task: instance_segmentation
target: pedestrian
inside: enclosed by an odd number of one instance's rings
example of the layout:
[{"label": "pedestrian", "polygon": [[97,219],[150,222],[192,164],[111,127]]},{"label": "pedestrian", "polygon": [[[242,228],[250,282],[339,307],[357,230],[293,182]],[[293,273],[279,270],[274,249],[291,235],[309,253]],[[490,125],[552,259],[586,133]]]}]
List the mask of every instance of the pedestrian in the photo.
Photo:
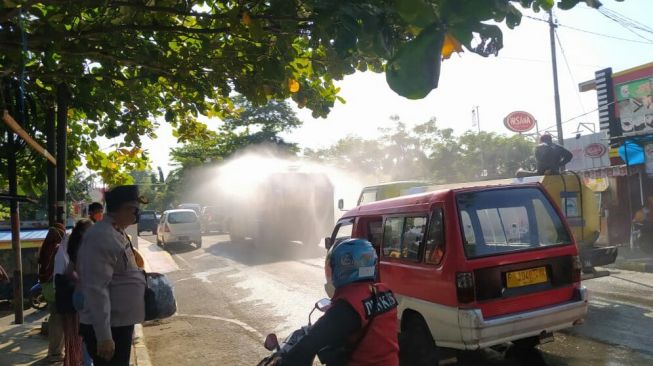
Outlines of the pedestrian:
[{"label": "pedestrian", "polygon": [[84,232],[94,223],[89,219],[82,219],[77,222],[70,235],[66,237],[59,247],[55,259],[55,289],[57,310],[61,316],[63,328],[65,348],[64,366],[79,366],[83,360],[82,356],[83,352],[82,339],[79,333],[79,315],[73,304],[73,295],[78,279],[77,272],[75,266],[78,251]]},{"label": "pedestrian", "polygon": [[540,137],[540,144],[535,149],[535,155],[537,166],[537,171],[538,175],[560,174],[565,165],[573,159],[573,154],[562,146],[558,144],[553,143],[552,136],[549,134],[545,134]]},{"label": "pedestrian", "polygon": [[260,365],[292,366],[310,364],[317,354],[321,362],[330,365],[368,366],[374,365],[399,366],[397,327],[397,301],[391,290],[381,283],[376,283],[377,254],[371,243],[363,239],[348,239],[332,247],[327,255],[325,272],[327,276],[327,292],[332,292],[332,305],[326,312],[313,326],[308,334],[304,337],[288,352],[267,361],[262,361]]},{"label": "pedestrian", "polygon": [[42,293],[48,304],[49,317],[47,323],[49,346],[46,361],[51,362],[59,362],[63,360],[64,339],[61,318],[56,309],[54,286],[54,263],[55,255],[59,245],[63,241],[65,234],[65,228],[63,224],[59,223],[49,229],[38,253],[38,277],[42,287]]},{"label": "pedestrian", "polygon": [[83,238],[77,257],[77,266],[84,305],[80,315],[80,332],[91,356],[95,366],[129,366],[134,325],[143,321],[145,316],[145,305],[144,300],[146,283],[143,271],[138,268],[131,244],[124,230],[138,221],[139,203],[147,203],[139,195],[137,185],[118,186],[107,192],[105,198],[107,212],[103,219],[88,229]]},{"label": "pedestrian", "polygon": [[88,214],[89,218],[94,222],[92,223],[96,223],[102,220],[104,211],[104,208],[102,204],[98,202],[92,202],[88,207]]}]

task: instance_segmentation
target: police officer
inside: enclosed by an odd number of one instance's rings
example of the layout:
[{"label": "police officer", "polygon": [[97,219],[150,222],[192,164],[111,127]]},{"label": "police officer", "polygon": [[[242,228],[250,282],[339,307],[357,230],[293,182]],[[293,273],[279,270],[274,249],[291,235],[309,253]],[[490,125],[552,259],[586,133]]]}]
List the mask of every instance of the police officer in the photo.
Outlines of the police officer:
[{"label": "police officer", "polygon": [[327,254],[325,268],[327,282],[326,287],[332,301],[332,305],[310,330],[309,334],[287,353],[282,355],[270,364],[280,366],[291,366],[310,365],[316,354],[326,365],[373,366],[399,366],[397,330],[397,302],[391,290],[381,283],[376,283],[377,254],[370,242],[363,239],[348,239],[332,247]]}]

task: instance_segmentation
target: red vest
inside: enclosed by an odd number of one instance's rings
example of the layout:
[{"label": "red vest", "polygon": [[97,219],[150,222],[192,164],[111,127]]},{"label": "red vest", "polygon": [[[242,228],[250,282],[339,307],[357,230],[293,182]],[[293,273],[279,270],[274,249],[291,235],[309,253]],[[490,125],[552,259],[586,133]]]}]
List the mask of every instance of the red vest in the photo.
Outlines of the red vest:
[{"label": "red vest", "polygon": [[[332,301],[342,300],[346,301],[354,308],[361,318],[362,331],[349,341],[353,344],[357,344],[351,355],[348,366],[399,366],[398,350],[399,351],[397,334],[398,330],[397,321],[397,301],[392,292],[382,283],[373,284],[364,282],[350,284],[336,290]],[[374,300],[373,287],[376,288],[376,301]],[[373,310],[376,305],[376,311]]]}]

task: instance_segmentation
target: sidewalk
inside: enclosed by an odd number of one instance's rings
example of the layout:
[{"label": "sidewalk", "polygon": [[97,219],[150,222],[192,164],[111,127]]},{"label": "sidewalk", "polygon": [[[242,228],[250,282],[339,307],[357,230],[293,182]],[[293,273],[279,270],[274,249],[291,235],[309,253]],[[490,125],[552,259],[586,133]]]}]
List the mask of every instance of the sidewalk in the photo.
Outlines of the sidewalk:
[{"label": "sidewalk", "polygon": [[616,262],[612,265],[608,266],[608,268],[613,268],[633,271],[653,273],[653,256],[644,253],[638,249],[631,250],[629,247],[619,247],[619,253]]},{"label": "sidewalk", "polygon": [[[48,342],[47,336],[41,334],[41,325],[48,316],[47,311],[37,311],[33,309],[25,310],[24,324],[18,325],[13,324],[14,316],[11,306],[8,302],[0,302],[0,365],[5,366],[62,366],[63,362],[53,363],[46,362]],[[145,260],[145,266],[147,271],[163,273],[171,272],[179,269],[171,255],[154,244],[139,238],[138,243],[138,248]],[[136,366],[151,366],[149,355],[146,348],[141,324],[136,326],[132,351],[132,364]]]},{"label": "sidewalk", "polygon": [[26,310],[24,314],[24,324],[17,325],[13,324],[14,316],[13,309],[8,302],[0,302],[0,365],[13,365],[17,366],[38,365],[51,365],[60,366],[64,363],[50,363],[43,360],[47,355],[48,342],[47,337],[41,334],[41,324],[47,317],[47,311],[37,311],[33,309]]}]

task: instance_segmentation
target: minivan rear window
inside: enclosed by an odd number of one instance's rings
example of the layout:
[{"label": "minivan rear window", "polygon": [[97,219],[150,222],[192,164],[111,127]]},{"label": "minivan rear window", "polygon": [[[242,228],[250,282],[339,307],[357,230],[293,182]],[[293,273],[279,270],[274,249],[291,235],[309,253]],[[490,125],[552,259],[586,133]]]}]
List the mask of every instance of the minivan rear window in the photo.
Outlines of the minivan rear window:
[{"label": "minivan rear window", "polygon": [[170,224],[174,224],[193,223],[197,221],[197,215],[193,212],[173,212],[169,214],[168,221]]},{"label": "minivan rear window", "polygon": [[467,258],[473,258],[567,244],[572,242],[571,237],[551,203],[539,189],[530,187],[520,188],[502,189],[461,193],[457,195],[457,200],[461,223],[461,230],[464,240],[464,247]]}]

